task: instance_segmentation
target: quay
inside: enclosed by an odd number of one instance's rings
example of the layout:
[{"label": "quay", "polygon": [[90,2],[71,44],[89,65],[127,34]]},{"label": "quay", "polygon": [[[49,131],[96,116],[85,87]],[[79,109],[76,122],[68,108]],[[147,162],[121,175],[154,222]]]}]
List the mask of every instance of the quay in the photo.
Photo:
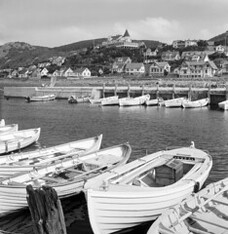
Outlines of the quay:
[{"label": "quay", "polygon": [[152,98],[162,97],[164,99],[170,99],[176,97],[186,97],[194,99],[209,97],[211,105],[217,105],[219,101],[228,100],[228,87],[227,83],[224,87],[215,87],[211,86],[205,87],[192,87],[191,85],[179,87],[174,84],[170,87],[163,87],[158,84],[154,86],[146,85],[133,86],[129,85],[106,85],[105,84],[98,86],[62,87],[4,87],[4,97],[8,99],[9,98],[25,98],[29,96],[38,95],[55,94],[57,99],[68,99],[70,95],[81,96],[90,96],[93,98],[107,97],[108,96],[117,95],[121,97],[133,96],[131,97],[139,96],[143,94],[150,94]]}]

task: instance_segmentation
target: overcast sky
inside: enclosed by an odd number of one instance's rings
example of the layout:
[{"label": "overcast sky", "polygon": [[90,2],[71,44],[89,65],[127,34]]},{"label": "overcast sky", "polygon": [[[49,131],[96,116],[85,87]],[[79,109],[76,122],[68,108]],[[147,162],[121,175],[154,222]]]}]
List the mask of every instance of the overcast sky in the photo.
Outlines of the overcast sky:
[{"label": "overcast sky", "polygon": [[132,39],[139,39],[157,40],[161,42],[170,43],[174,40],[181,39],[209,39],[228,30],[228,0],[0,0],[0,45],[9,42],[20,41],[35,45],[52,47],[59,46],[84,40],[105,37],[110,35],[123,34],[127,28]]}]

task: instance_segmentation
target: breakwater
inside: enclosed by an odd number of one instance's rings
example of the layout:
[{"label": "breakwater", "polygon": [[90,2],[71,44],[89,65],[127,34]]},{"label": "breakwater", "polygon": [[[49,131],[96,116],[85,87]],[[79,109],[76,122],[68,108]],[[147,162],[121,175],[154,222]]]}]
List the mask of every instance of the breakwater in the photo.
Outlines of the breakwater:
[{"label": "breakwater", "polygon": [[178,87],[174,85],[170,87],[163,87],[158,85],[154,86],[143,86],[145,85],[137,86],[129,86],[131,85],[123,86],[114,85],[112,86],[106,86],[104,83],[102,86],[84,87],[4,87],[4,95],[6,98],[17,97],[24,98],[29,96],[38,95],[55,94],[58,99],[67,99],[70,95],[81,96],[90,96],[93,98],[97,98],[115,95],[119,95],[119,97],[124,97],[129,96],[133,97],[138,96],[144,94],[150,94],[152,98],[161,97],[164,99],[169,99],[177,97],[187,97],[193,99],[197,99],[202,98],[209,97],[211,104],[216,104],[221,101],[228,99],[228,84],[224,87],[194,87],[190,86],[182,87]]}]

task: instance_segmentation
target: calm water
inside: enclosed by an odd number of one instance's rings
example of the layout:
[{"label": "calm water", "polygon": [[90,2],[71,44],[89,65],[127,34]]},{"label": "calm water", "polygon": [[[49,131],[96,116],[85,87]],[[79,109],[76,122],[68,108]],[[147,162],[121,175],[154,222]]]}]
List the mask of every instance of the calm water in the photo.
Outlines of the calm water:
[{"label": "calm water", "polygon": [[[146,152],[151,153],[163,149],[168,146],[189,146],[191,141],[194,141],[196,147],[209,151],[213,158],[213,167],[207,182],[208,183],[224,178],[228,176],[228,111],[224,112],[217,109],[212,111],[210,108],[194,109],[182,109],[177,108],[173,109],[154,107],[102,107],[85,104],[71,105],[65,100],[56,101],[47,103],[27,103],[22,99],[2,99],[0,106],[0,118],[4,118],[7,123],[18,123],[20,129],[41,127],[41,135],[38,144],[29,147],[33,149],[39,146],[50,146],[93,136],[103,133],[103,139],[102,148],[126,142],[131,144],[133,151],[131,160],[144,156]],[[69,233],[74,233],[76,229],[78,234],[91,232],[88,220],[85,201],[82,195],[65,200],[63,204]],[[11,215],[0,221],[4,222],[13,219]],[[20,216],[29,216],[29,212],[20,212]],[[140,233],[147,233],[145,229]],[[133,231],[128,232],[133,234]],[[29,226],[28,222],[25,223]]]}]

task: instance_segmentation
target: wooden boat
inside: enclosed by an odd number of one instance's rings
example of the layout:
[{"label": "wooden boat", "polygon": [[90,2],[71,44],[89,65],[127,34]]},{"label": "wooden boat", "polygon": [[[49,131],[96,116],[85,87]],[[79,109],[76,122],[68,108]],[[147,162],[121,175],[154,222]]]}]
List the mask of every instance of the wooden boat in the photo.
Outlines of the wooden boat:
[{"label": "wooden boat", "polygon": [[117,102],[118,98],[118,96],[112,96],[103,98],[95,99],[89,99],[90,103],[93,104],[98,104],[102,105],[102,101],[103,103],[104,104],[108,104],[112,102],[113,101],[114,103]]},{"label": "wooden boat", "polygon": [[103,106],[118,105],[119,105],[119,97],[117,96],[113,96],[111,97],[103,98],[101,101],[101,105]]},{"label": "wooden boat", "polygon": [[88,103],[89,102],[89,98],[91,97],[87,96],[82,96],[76,97],[75,95],[71,95],[68,99],[68,103],[72,104],[83,103]]},{"label": "wooden boat", "polygon": [[81,192],[86,181],[88,181],[93,177],[126,163],[129,158],[131,153],[131,146],[127,143],[121,145],[115,146],[81,156],[75,155],[63,161],[59,161],[43,167],[35,168],[31,172],[22,173],[0,180],[0,215],[4,215],[27,206],[26,195],[26,185],[30,184],[35,188],[39,187],[43,185],[48,185],[54,188],[60,198],[71,196]]},{"label": "wooden boat", "polygon": [[165,107],[170,107],[168,108],[175,107],[181,107],[182,105],[182,103],[185,98],[183,97],[179,97],[181,98],[177,98],[166,100],[164,102]]},{"label": "wooden boat", "polygon": [[28,95],[27,100],[29,102],[44,102],[51,101],[55,100],[56,96],[53,94],[47,94],[49,95],[35,96],[29,97]]},{"label": "wooden boat", "polygon": [[208,186],[197,193],[191,195],[185,199],[179,204],[165,211],[152,225],[147,234],[213,234],[222,234],[228,233],[228,222],[227,218],[228,210],[228,201],[227,197],[228,189],[228,178],[227,178],[217,182],[209,184]]},{"label": "wooden boat", "polygon": [[212,166],[212,157],[207,153],[193,147],[184,147],[176,149],[160,151],[146,156],[114,169],[97,177],[86,183],[84,191],[86,195],[88,211],[90,223],[95,234],[106,234],[118,231],[125,228],[129,228],[140,224],[144,222],[154,220],[167,208],[180,202],[194,191],[201,188],[208,176]]},{"label": "wooden boat", "polygon": [[195,108],[204,107],[208,105],[209,103],[209,98],[203,98],[205,99],[201,99],[193,101],[192,101],[188,99],[183,100],[182,103],[182,107],[185,108]]},{"label": "wooden boat", "polygon": [[144,95],[138,97],[132,98],[131,97],[127,98],[123,98],[119,99],[119,105],[122,106],[134,106],[141,105],[145,104],[146,101],[150,99],[150,95],[148,94]]},{"label": "wooden boat", "polygon": [[67,158],[71,157],[76,154],[79,156],[85,154],[91,153],[99,150],[101,146],[102,138],[102,133],[101,135],[89,138],[58,145],[54,146],[33,151],[17,153],[4,156],[0,157],[0,177],[6,177],[11,176],[16,173],[28,171],[32,170],[34,167],[38,168],[52,163],[58,160],[64,160]]},{"label": "wooden boat", "polygon": [[219,108],[224,110],[228,110],[228,100],[223,101],[218,103]]},{"label": "wooden boat", "polygon": [[160,104],[158,103],[160,103],[164,100],[161,98],[155,98],[157,99],[152,99],[148,100],[145,102],[146,106],[156,106]]},{"label": "wooden boat", "polygon": [[18,131],[18,124],[12,124],[8,125],[0,126],[0,135],[2,135],[15,132]]},{"label": "wooden boat", "polygon": [[7,153],[24,148],[30,145],[39,139],[40,133],[40,128],[36,128],[34,129],[30,129],[17,131],[12,133],[1,135],[0,136],[0,154]]}]

